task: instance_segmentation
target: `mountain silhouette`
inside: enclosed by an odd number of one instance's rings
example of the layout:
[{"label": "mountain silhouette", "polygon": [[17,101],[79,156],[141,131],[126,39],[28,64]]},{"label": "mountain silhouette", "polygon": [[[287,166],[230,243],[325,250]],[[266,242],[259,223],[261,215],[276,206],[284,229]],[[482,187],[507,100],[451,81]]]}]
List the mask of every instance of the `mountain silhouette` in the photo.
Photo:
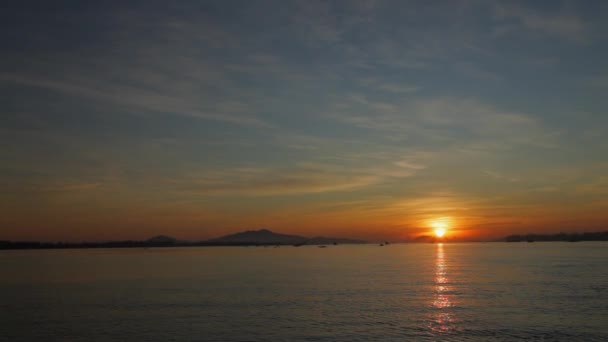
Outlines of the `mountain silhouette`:
[{"label": "mountain silhouette", "polygon": [[218,238],[212,239],[205,241],[214,244],[284,244],[302,245],[306,244],[311,245],[340,244],[346,244],[367,243],[364,241],[360,240],[326,237],[320,237],[308,238],[303,236],[282,234],[273,232],[267,229],[262,229],[258,230],[251,230],[223,236]]},{"label": "mountain silhouette", "polygon": [[222,244],[298,244],[303,243],[309,239],[301,236],[281,234],[273,232],[267,229],[261,229],[259,230],[251,230],[223,236],[218,238],[207,240],[208,242]]},{"label": "mountain silhouette", "polygon": [[276,245],[292,245],[296,246],[307,245],[354,244],[367,242],[360,240],[325,237],[320,237],[308,238],[303,236],[282,234],[273,232],[267,229],[260,229],[241,232],[203,241],[190,241],[178,240],[173,237],[165,235],[157,235],[146,240],[136,241],[132,240],[118,241],[92,242],[80,242],[76,243],[62,242],[13,241],[4,240],[0,240],[0,250],[11,249],[52,249],[75,248],[120,248],[153,247],[220,246]]}]

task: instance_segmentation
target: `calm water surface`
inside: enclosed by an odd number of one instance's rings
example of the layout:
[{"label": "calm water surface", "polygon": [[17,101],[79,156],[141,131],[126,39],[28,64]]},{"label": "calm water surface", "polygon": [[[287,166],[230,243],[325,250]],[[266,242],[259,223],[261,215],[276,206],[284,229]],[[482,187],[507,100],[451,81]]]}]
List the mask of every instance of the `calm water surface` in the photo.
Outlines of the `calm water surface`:
[{"label": "calm water surface", "polygon": [[557,243],[410,244],[381,247],[374,245],[353,246],[264,248],[258,247],[0,251],[0,340],[13,341],[305,341],[467,341],[471,340],[608,341],[608,243],[597,242]]}]

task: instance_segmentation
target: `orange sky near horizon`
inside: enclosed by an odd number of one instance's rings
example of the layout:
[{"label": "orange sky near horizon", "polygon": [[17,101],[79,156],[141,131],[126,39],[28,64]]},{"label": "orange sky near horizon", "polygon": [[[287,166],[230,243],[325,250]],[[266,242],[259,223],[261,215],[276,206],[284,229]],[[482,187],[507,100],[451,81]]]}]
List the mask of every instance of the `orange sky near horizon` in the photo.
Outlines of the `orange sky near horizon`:
[{"label": "orange sky near horizon", "polygon": [[[184,208],[159,204],[153,206],[121,207],[112,200],[104,210],[98,209],[104,205],[94,207],[78,206],[76,202],[55,203],[48,209],[15,207],[10,213],[3,216],[3,233],[0,239],[16,240],[69,241],[143,240],[155,235],[169,235],[186,240],[202,240],[246,230],[266,228],[279,233],[303,235],[308,237],[321,236],[356,238],[371,241],[407,241],[422,236],[432,236],[436,221],[445,222],[447,232],[445,239],[451,241],[492,240],[513,234],[599,231],[603,229],[604,213],[574,208],[533,208],[521,207],[516,210],[507,208],[501,210],[463,205],[459,206],[450,198],[451,207],[438,205],[443,200],[439,198],[414,201],[416,205],[409,203],[395,203],[391,205],[380,200],[376,203],[352,203],[339,206],[316,204],[308,207],[284,205],[278,213],[274,207],[267,211],[232,207],[225,211],[198,210],[198,206]],[[512,212],[516,212],[520,216],[508,215]]]}]

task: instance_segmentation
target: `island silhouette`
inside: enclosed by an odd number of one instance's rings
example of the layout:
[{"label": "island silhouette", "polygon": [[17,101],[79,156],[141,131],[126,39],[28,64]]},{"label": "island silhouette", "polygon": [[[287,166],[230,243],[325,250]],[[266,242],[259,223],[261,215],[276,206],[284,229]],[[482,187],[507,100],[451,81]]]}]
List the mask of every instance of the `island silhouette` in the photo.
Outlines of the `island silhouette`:
[{"label": "island silhouette", "polygon": [[249,230],[206,240],[196,241],[183,241],[167,235],[158,235],[142,241],[131,240],[119,241],[95,242],[78,242],[74,243],[58,242],[14,241],[5,240],[0,242],[0,249],[42,249],[65,248],[107,248],[152,247],[178,247],[201,246],[248,246],[291,245],[295,246],[312,245],[363,244],[368,241],[347,238],[318,236],[310,238],[296,235],[290,235],[278,233],[265,229]]},{"label": "island silhouette", "polygon": [[[345,244],[365,244],[370,242],[364,240],[336,237],[327,237],[319,236],[310,238],[297,235],[292,235],[277,233],[267,229],[249,230],[206,240],[194,241],[183,241],[167,235],[158,235],[142,241],[132,240],[96,242],[49,242],[0,240],[0,250],[15,249],[50,249],[73,248],[116,248],[161,247],[230,246],[287,246],[320,245],[318,246]],[[588,241],[608,241],[608,231],[596,232],[574,233],[509,235],[501,239],[487,242],[526,242],[565,241],[569,242]],[[405,242],[435,242],[432,237],[425,235]],[[388,245],[388,242],[382,242],[381,245]]]}]

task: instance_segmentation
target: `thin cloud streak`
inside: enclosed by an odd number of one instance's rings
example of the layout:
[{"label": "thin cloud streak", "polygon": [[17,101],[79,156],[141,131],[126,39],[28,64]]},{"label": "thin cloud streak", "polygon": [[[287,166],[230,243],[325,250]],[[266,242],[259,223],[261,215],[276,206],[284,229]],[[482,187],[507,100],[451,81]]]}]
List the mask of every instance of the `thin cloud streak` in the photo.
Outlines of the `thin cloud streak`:
[{"label": "thin cloud streak", "polygon": [[583,20],[574,14],[560,12],[556,13],[540,13],[536,11],[516,5],[500,3],[495,6],[495,13],[498,19],[514,19],[518,26],[502,26],[496,33],[499,35],[506,34],[510,31],[520,29],[535,34],[540,33],[565,39],[578,43],[589,43],[590,41],[586,26]]},{"label": "thin cloud streak", "polygon": [[194,105],[187,105],[189,100],[157,92],[126,86],[117,85],[104,87],[90,87],[86,84],[78,81],[74,82],[30,77],[5,73],[0,73],[0,81],[45,89],[77,96],[103,103],[108,103],[129,108],[142,109],[154,112],[192,117],[241,125],[263,128],[273,128],[273,125],[254,117],[238,116],[228,113],[219,113],[198,108]]},{"label": "thin cloud streak", "polygon": [[189,182],[178,181],[179,188],[189,191],[193,191],[203,196],[227,195],[254,196],[289,195],[294,194],[321,193],[339,191],[346,191],[369,186],[377,182],[378,178],[374,176],[358,174],[331,173],[324,170],[288,169],[242,169],[225,170],[205,175],[194,176]]}]

